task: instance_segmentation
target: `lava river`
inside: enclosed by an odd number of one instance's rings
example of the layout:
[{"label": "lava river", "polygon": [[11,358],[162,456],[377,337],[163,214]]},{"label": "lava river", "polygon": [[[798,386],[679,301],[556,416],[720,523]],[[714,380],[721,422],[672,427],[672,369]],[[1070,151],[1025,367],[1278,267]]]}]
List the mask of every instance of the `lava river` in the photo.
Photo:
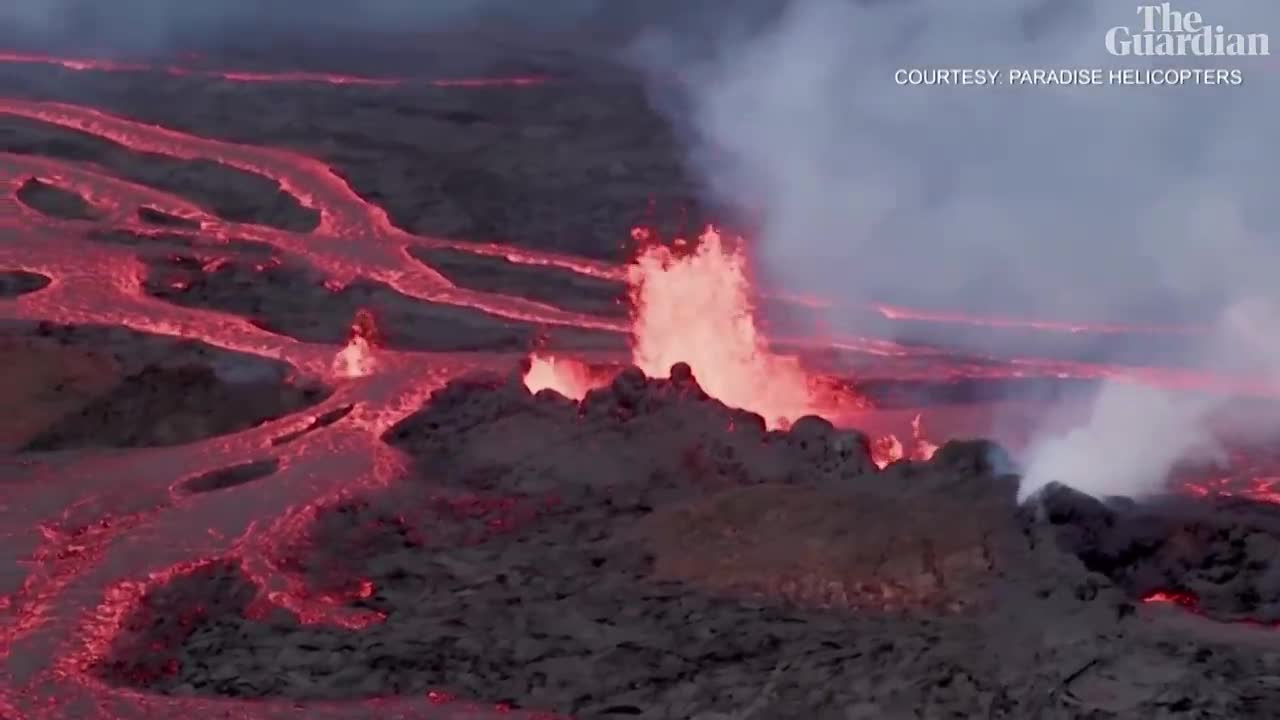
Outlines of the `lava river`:
[{"label": "lava river", "polygon": [[[191,221],[193,229],[164,230],[197,236],[213,262],[232,253],[231,238],[254,240],[318,270],[335,291],[361,278],[381,282],[406,296],[542,327],[583,328],[630,337],[632,352],[579,357],[547,347],[535,354],[525,381],[534,389],[553,388],[576,397],[608,378],[609,369],[628,363],[660,376],[675,362],[687,361],[710,394],[759,413],[776,426],[811,412],[874,431],[881,460],[924,455],[949,434],[984,431],[982,414],[962,422],[930,408],[879,410],[852,385],[810,369],[803,358],[832,350],[873,360],[878,373],[888,379],[1127,378],[1164,386],[1257,392],[1247,380],[1153,366],[1110,366],[1057,358],[957,358],[924,346],[896,344],[881,337],[767,337],[754,320],[749,269],[742,251],[711,231],[689,249],[641,242],[635,261],[622,266],[495,244],[469,244],[410,234],[393,226],[385,211],[363,199],[324,163],[292,152],[196,137],[81,106],[0,98],[0,113],[85,132],[142,153],[212,161],[271,179],[321,219],[311,232],[291,232],[224,220],[194,203],[113,177],[97,166],[0,153],[0,269],[48,277],[48,286],[0,303],[5,320],[123,327],[287,362],[298,375],[324,378],[337,389],[322,404],[235,434],[179,446],[112,452],[25,454],[0,459],[0,526],[5,570],[0,585],[0,718],[135,718],[214,717],[254,719],[530,717],[500,708],[453,702],[438,694],[345,704],[252,703],[151,695],[108,685],[91,672],[143,593],[173,577],[230,557],[253,578],[259,590],[253,612],[290,612],[302,621],[357,627],[381,621],[302,584],[269,553],[274,538],[294,534],[310,508],[395,479],[405,461],[378,438],[454,375],[478,368],[505,370],[521,360],[517,354],[413,352],[379,346],[375,318],[358,317],[347,347],[304,342],[263,329],[238,316],[170,304],[143,292],[144,267],[130,248],[85,241],[86,230],[104,226],[145,234],[157,232],[137,213],[142,207]],[[596,316],[514,296],[464,289],[408,254],[412,248],[445,248],[627,283],[633,307],[630,318]],[[1151,329],[1044,324],[913,311],[876,305],[861,309],[891,326],[921,322],[1023,327],[1045,333],[1147,333]],[[37,213],[18,200],[17,191],[31,178],[75,192],[94,204],[94,220],[60,220]],[[275,469],[270,483],[255,483],[243,493],[183,493],[184,484],[223,470],[264,464]],[[359,78],[219,74],[225,80],[361,82]],[[126,71],[141,69],[9,54],[0,60]],[[1200,492],[1250,493],[1250,484],[1219,479],[1196,486]],[[502,513],[511,508],[485,506],[465,511]],[[1265,485],[1269,471],[1250,470]],[[796,306],[822,302],[791,298]]]}]

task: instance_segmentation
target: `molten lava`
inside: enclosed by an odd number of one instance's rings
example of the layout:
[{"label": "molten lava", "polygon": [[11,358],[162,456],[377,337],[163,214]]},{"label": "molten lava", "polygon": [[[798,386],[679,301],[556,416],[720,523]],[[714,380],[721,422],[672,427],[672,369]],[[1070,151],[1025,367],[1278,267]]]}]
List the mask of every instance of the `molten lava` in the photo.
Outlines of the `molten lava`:
[{"label": "molten lava", "polygon": [[804,415],[821,414],[830,408],[823,407],[815,383],[796,358],[772,353],[756,322],[747,258],[740,245],[731,248],[714,228],[708,227],[690,251],[656,244],[643,248],[627,272],[634,317],[632,331],[633,363],[651,377],[665,377],[673,364],[687,362],[707,393],[729,405],[759,413],[771,427],[783,426]]},{"label": "molten lava", "polygon": [[[693,245],[677,239],[671,246],[650,242],[647,230],[633,229],[632,237],[643,244],[625,271],[632,307],[631,326],[632,363],[651,377],[666,377],[674,364],[687,363],[705,391],[725,404],[759,413],[770,428],[782,428],[803,415],[829,415],[838,410],[866,406],[862,400],[807,371],[797,357],[774,353],[757,323],[748,260],[741,243],[729,244],[715,228],[709,226]],[[608,381],[576,361],[539,352],[532,355],[525,382],[532,392],[551,387],[567,397],[580,399],[591,389]]]},{"label": "molten lava", "polygon": [[332,370],[334,376],[346,379],[365,377],[373,373],[375,368],[375,361],[372,349],[379,344],[379,334],[372,313],[366,309],[361,309],[355,314],[348,342],[334,358]]},{"label": "molten lava", "polygon": [[1192,609],[1196,607],[1198,603],[1197,599],[1192,595],[1188,593],[1158,591],[1149,594],[1142,598],[1142,603],[1155,604],[1173,604]]},{"label": "molten lava", "polygon": [[[851,408],[866,409],[870,404],[848,391],[835,388],[827,379],[808,372],[797,357],[774,353],[756,320],[748,261],[741,242],[730,245],[715,228],[709,227],[693,245],[677,240],[671,247],[651,242],[647,231],[635,229],[632,237],[643,244],[635,259],[626,269],[632,307],[632,363],[651,377],[666,377],[674,364],[687,363],[706,393],[728,405],[760,413],[770,428],[780,428],[805,415],[831,416]],[[573,359],[537,352],[531,356],[524,380],[530,391],[552,389],[567,397],[581,399],[590,390],[608,382],[608,378]],[[900,459],[928,460],[938,446],[925,439],[918,413],[911,423],[912,436],[909,450],[896,435],[888,434],[872,440],[873,457],[880,468]]]},{"label": "molten lava", "polygon": [[871,440],[872,457],[877,466],[883,469],[894,462],[901,460],[928,461],[938,449],[938,445],[928,440],[924,434],[921,414],[916,414],[911,421],[911,443],[910,448],[904,446],[903,442],[894,434],[887,434]]},{"label": "molten lava", "polygon": [[384,87],[420,83],[437,87],[477,88],[482,87],[521,87],[545,83],[548,78],[537,76],[488,77],[421,79],[402,77],[375,77],[301,71],[274,72],[210,70],[177,65],[157,65],[86,58],[71,58],[0,50],[0,63],[51,65],[74,71],[90,71],[116,73],[158,73],[175,77],[195,77],[241,83],[280,84],[316,83],[321,84]]},{"label": "molten lava", "polygon": [[603,373],[593,372],[589,366],[575,359],[550,355],[542,352],[535,352],[529,359],[529,368],[524,377],[525,385],[534,393],[547,389],[553,390],[566,397],[581,400],[591,390],[609,383],[609,377]]}]

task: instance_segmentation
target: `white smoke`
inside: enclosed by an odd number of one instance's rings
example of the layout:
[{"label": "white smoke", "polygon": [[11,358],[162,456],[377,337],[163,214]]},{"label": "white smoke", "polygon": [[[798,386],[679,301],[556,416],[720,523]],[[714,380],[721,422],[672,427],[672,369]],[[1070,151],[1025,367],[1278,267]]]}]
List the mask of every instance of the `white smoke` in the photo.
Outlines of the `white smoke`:
[{"label": "white smoke", "polygon": [[[1251,391],[1206,393],[1144,386],[1133,382],[1111,381],[1104,384],[1093,399],[1085,422],[1064,432],[1046,432],[1029,450],[1020,496],[1025,499],[1050,483],[1060,483],[1097,496],[1106,495],[1140,496],[1157,493],[1167,488],[1167,479],[1177,466],[1223,466],[1228,459],[1224,440],[1243,446],[1272,443],[1280,436],[1280,410],[1270,401],[1252,405],[1241,401],[1237,394]],[[1251,386],[1280,388],[1280,306],[1258,295],[1229,305],[1220,315],[1212,331],[1198,346],[1205,369]]]},{"label": "white smoke", "polygon": [[[644,61],[665,82],[682,78],[682,106],[695,166],[716,200],[748,210],[760,228],[755,250],[765,279],[782,289],[856,302],[865,300],[1062,319],[1205,324],[1223,330],[1200,341],[1184,342],[1172,359],[1216,370],[1261,373],[1280,367],[1280,353],[1259,352],[1255,334],[1276,338],[1274,316],[1253,312],[1248,334],[1232,319],[1241,307],[1275,307],[1280,266],[1280,206],[1269,197],[1280,178],[1271,127],[1280,107],[1280,79],[1271,58],[1178,58],[1175,67],[1241,70],[1242,85],[1055,87],[899,86],[894,71],[912,68],[1031,69],[1152,68],[1152,59],[1111,57],[1103,44],[1109,27],[1138,25],[1137,2],[1007,0],[961,3],[945,0],[799,0],[768,30],[680,54],[677,43],[647,44]],[[1176,463],[1212,458],[1225,400],[1117,383],[1102,387],[1083,427],[1070,434],[1041,438],[1028,458],[1027,489],[1057,480],[1100,494],[1137,494],[1158,489]],[[1187,1],[1174,8],[1199,11],[1206,22],[1242,34],[1280,31],[1280,6],[1239,0]]]},{"label": "white smoke", "polygon": [[1171,471],[1180,463],[1206,463],[1223,461],[1223,450],[1208,431],[1210,414],[1216,403],[1203,397],[1191,399],[1164,390],[1128,383],[1108,382],[1093,400],[1089,417],[1078,427],[1043,437],[1030,450],[1023,480],[1019,489],[1020,499],[1025,499],[1051,483],[1062,484],[1096,496],[1140,496],[1161,491]]}]

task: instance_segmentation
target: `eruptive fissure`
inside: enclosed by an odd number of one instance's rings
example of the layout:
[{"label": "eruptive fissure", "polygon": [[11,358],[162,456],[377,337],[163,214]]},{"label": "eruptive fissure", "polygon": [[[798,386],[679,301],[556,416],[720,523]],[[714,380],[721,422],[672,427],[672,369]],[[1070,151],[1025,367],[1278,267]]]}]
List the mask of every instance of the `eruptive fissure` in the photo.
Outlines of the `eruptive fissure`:
[{"label": "eruptive fissure", "polygon": [[[623,267],[519,248],[415,236],[393,226],[384,211],[357,195],[329,166],[295,152],[196,137],[77,105],[0,97],[0,115],[78,130],[138,152],[217,163],[268,179],[320,218],[313,230],[294,231],[229,220],[186,198],[117,178],[101,167],[27,154],[0,153],[0,318],[15,332],[56,325],[118,327],[288,364],[286,416],[264,410],[246,423],[183,432],[161,427],[127,454],[102,450],[21,454],[0,459],[5,481],[0,526],[8,561],[22,558],[24,574],[0,580],[0,718],[131,717],[353,718],[351,703],[265,702],[248,707],[190,696],[204,694],[272,697],[300,687],[253,687],[222,666],[214,689],[192,686],[193,662],[209,663],[207,635],[234,627],[249,648],[253,628],[315,629],[327,659],[351,638],[397,621],[395,597],[447,604],[481,624],[516,605],[508,595],[482,596],[476,587],[515,583],[528,570],[486,542],[529,532],[563,563],[566,583],[616,562],[615,588],[649,593],[634,580],[653,559],[603,546],[573,547],[557,534],[578,522],[606,537],[605,521],[653,516],[639,531],[667,578],[689,580],[713,565],[715,589],[832,607],[936,605],[950,612],[976,598],[990,575],[996,539],[1017,546],[1019,533],[972,525],[955,537],[940,532],[908,550],[877,544],[903,563],[850,551],[835,569],[809,558],[808,576],[770,585],[784,559],[703,556],[716,543],[688,520],[727,510],[724,532],[749,535],[757,524],[792,523],[758,511],[778,486],[874,477],[892,485],[941,469],[1004,478],[983,459],[986,447],[935,446],[953,432],[928,410],[878,411],[857,389],[807,365],[812,350],[833,348],[868,361],[881,377],[1126,379],[1174,388],[1265,393],[1258,381],[1173,368],[1102,365],[1045,358],[956,358],[938,350],[874,337],[769,337],[758,317],[746,247],[710,229],[694,242],[663,244],[639,231],[635,258]],[[335,321],[345,327],[346,344],[303,341],[242,315],[167,298],[236,261],[264,274],[288,261],[315,273],[315,286],[335,295],[369,281],[453,317],[465,312],[543,332],[565,330],[630,339],[629,353],[585,346],[435,353],[395,345],[384,320],[363,307]],[[590,313],[455,282],[430,266],[430,250],[486,256],[626,284],[632,315]],[[1159,552],[1131,560],[1152,546],[1134,539],[1121,554],[1092,536],[1071,549],[1120,584],[1152,602],[1198,587],[1227,604],[1225,584],[1181,568],[1180,544],[1190,532],[1199,551],[1211,556],[1222,539],[1190,522],[1160,527]],[[662,624],[627,626],[620,619],[593,621],[595,639],[577,639],[574,652],[586,657],[611,643],[630,659],[672,663],[672,677],[714,656],[676,659],[626,638],[668,634]],[[479,718],[496,707],[459,704],[441,688],[414,685],[411,693],[361,706],[365,716]],[[435,548],[490,555],[493,578],[465,577],[467,563],[443,552],[424,578],[408,579],[396,556]],[[1248,476],[1190,482],[1191,494],[1275,499],[1263,467]],[[161,69],[165,73],[250,82],[397,83],[401,80]],[[468,689],[494,700],[473,649],[446,628],[435,628],[442,640],[431,651],[478,667]],[[689,480],[729,494],[685,511],[654,510],[667,494],[687,493]],[[555,473],[541,453],[593,456],[606,470],[590,478]],[[887,520],[863,509],[867,524],[895,531],[892,520],[940,513],[912,495],[886,501],[898,514]],[[869,495],[788,499],[801,517],[821,506],[876,508],[876,488]],[[1010,322],[882,307],[884,319],[1003,326]],[[92,433],[73,421],[33,440],[35,449],[63,450]],[[3,54],[0,62],[52,62],[71,69],[140,72],[154,68]],[[253,389],[239,366],[203,371],[152,367],[144,379],[188,372]],[[1148,333],[1153,329],[1027,323],[1038,332]],[[1013,505],[1006,479],[972,492],[978,507]],[[154,276],[148,242],[189,275]],[[685,558],[670,547],[668,529],[707,542]],[[730,636],[760,616],[736,606],[719,629]],[[1115,511],[1090,505],[1085,515],[1100,527],[1114,527]],[[433,82],[439,85],[530,84],[535,78]],[[513,646],[506,657],[513,668],[540,660]],[[361,576],[361,552],[378,561],[377,578]],[[941,596],[954,585],[974,592],[962,602]],[[561,687],[545,693],[556,702],[580,702]],[[436,599],[430,583],[468,590]],[[525,716],[508,698],[496,709],[508,716]],[[737,494],[742,484],[767,485],[759,495]],[[1261,571],[1248,580],[1247,592],[1262,593]],[[594,597],[599,618],[618,611]],[[391,653],[405,667],[418,650]],[[825,652],[822,638],[805,637],[815,653]],[[324,547],[350,549],[351,556],[325,555]],[[969,497],[945,509],[962,516]],[[828,420],[874,433],[836,430]],[[503,375],[523,357],[523,373]],[[761,636],[761,648],[787,642]]]}]

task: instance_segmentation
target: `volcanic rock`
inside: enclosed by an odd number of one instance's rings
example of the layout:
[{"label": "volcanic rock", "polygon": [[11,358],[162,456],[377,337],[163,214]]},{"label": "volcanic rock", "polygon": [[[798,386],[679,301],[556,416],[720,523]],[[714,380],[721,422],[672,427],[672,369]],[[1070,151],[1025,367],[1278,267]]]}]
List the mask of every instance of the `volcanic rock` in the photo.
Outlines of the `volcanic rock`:
[{"label": "volcanic rock", "polygon": [[[1235,683],[1244,674],[1280,674],[1280,658],[1213,650],[1188,673],[1188,649],[1146,620],[1136,620],[1107,576],[1091,570],[1093,541],[1071,545],[1064,528],[1082,525],[1080,537],[1102,537],[1119,517],[1110,506],[1063,493],[1021,510],[1015,504],[1017,478],[1003,473],[999,449],[986,443],[949,443],[930,460],[874,471],[860,435],[844,433],[815,418],[798,421],[788,432],[767,432],[760,418],[709,399],[686,367],[676,367],[668,380],[651,379],[631,368],[578,404],[550,391],[529,394],[517,375],[472,375],[450,383],[384,437],[417,461],[409,475],[385,488],[319,507],[301,535],[281,538],[275,565],[336,606],[376,613],[384,620],[358,629],[304,623],[287,612],[250,613],[240,596],[205,576],[157,589],[139,605],[139,619],[163,605],[171,617],[212,601],[221,609],[186,626],[159,625],[122,645],[107,663],[112,681],[164,693],[249,697],[342,698],[434,691],[587,717],[867,717],[1177,717],[1168,703],[1225,716],[1264,718],[1276,705],[1244,698]],[[129,659],[143,647],[163,647],[164,665]]]},{"label": "volcanic rock", "polygon": [[78,220],[87,220],[95,218],[96,214],[87,200],[79,194],[32,177],[18,189],[15,196],[19,201],[37,211],[56,218]]},{"label": "volcanic rock", "polygon": [[846,479],[876,471],[876,467],[872,458],[869,437],[858,431],[836,429],[829,421],[815,416],[804,416],[793,423],[788,432],[780,436],[785,443],[794,448],[799,461],[796,465],[815,471],[824,476]]},{"label": "volcanic rock", "polygon": [[625,314],[626,308],[621,302],[626,290],[620,282],[587,277],[562,269],[515,263],[504,258],[473,254],[451,249],[412,247],[408,253],[463,287],[489,292],[496,292],[528,298],[567,309],[608,316]]},{"label": "volcanic rock", "polygon": [[[451,384],[434,396],[430,405],[388,432],[387,441],[415,456],[439,482],[508,493],[554,492],[564,494],[599,491],[648,493],[659,490],[681,493],[692,483],[701,488],[753,482],[796,482],[809,479],[849,479],[875,470],[864,435],[838,431],[819,418],[802,419],[791,432],[767,432],[761,416],[728,407],[707,395],[684,364],[673,367],[669,379],[648,379],[638,368],[623,369],[608,386],[591,391],[578,405],[548,390],[531,396],[521,383],[497,376],[473,376]],[[577,468],[593,468],[586,475]]]},{"label": "volcanic rock", "polygon": [[1016,533],[1008,497],[988,499],[992,507],[947,497],[868,492],[853,488],[819,488],[776,485],[761,485],[724,491],[682,507],[665,509],[646,519],[640,532],[655,554],[656,571],[662,576],[681,579],[707,589],[768,596],[821,607],[871,607],[882,609],[958,608],[978,602],[978,595],[997,570],[989,536],[999,533],[1010,536]]},{"label": "volcanic rock", "polygon": [[189,479],[180,485],[183,491],[194,494],[217,491],[249,483],[267,476],[278,470],[279,463],[273,459],[239,464],[202,474]]},{"label": "volcanic rock", "polygon": [[[164,189],[213,209],[215,213],[229,220],[266,225],[291,230],[305,231],[316,227],[320,218],[314,209],[305,207],[293,196],[283,191],[278,184],[262,176],[206,160],[183,160],[156,154],[135,153],[118,144],[87,133],[7,115],[0,127],[0,147],[11,152],[37,154],[84,162],[92,162],[139,184]],[[43,192],[42,206],[49,207],[48,192]],[[66,200],[58,202],[57,210],[66,210]]]},{"label": "volcanic rock", "polygon": [[137,213],[139,220],[149,224],[158,226],[188,229],[198,229],[202,226],[199,221],[174,215],[151,207],[143,206],[138,208]]},{"label": "volcanic rock", "polygon": [[1079,557],[1093,571],[1106,575],[1138,599],[1158,594],[1181,598],[1201,612],[1221,620],[1280,621],[1280,514],[1267,505],[1225,499],[1193,501],[1171,497],[1141,504],[1125,501],[1104,502],[1060,486],[1050,486],[1036,498],[1038,513],[1056,529],[1056,537],[1064,549]]},{"label": "volcanic rock", "polygon": [[5,369],[0,375],[0,408],[22,408],[22,412],[7,412],[0,416],[0,450],[15,450],[29,443],[41,432],[64,415],[79,409],[110,389],[119,379],[119,367],[110,357],[82,348],[70,347],[48,339],[0,335],[0,366]]},{"label": "volcanic rock", "polygon": [[[205,308],[246,317],[261,327],[308,342],[343,343],[349,338],[351,317],[364,308],[379,318],[385,346],[418,350],[449,351],[511,349],[528,347],[535,335],[533,327],[504,320],[473,309],[423,301],[396,292],[385,284],[359,280],[336,291],[325,288],[324,278],[300,262],[286,265],[270,260],[260,262],[230,261],[211,266],[191,253],[146,258],[150,270],[143,286],[150,295],[182,306]],[[578,331],[558,333],[556,337],[589,337],[595,345],[617,344],[610,338],[601,339],[599,332]]]},{"label": "volcanic rock", "polygon": [[227,382],[209,365],[189,365],[170,368],[153,365],[123,379],[114,389],[75,412],[61,418],[30,441],[24,448],[33,452],[83,447],[139,447],[174,445],[245,429],[316,403],[327,397],[327,390],[317,387],[297,387],[272,381]]},{"label": "volcanic rock", "polygon": [[46,276],[35,273],[23,271],[0,271],[0,298],[9,298],[21,296],[47,287],[50,283],[50,279]]}]

